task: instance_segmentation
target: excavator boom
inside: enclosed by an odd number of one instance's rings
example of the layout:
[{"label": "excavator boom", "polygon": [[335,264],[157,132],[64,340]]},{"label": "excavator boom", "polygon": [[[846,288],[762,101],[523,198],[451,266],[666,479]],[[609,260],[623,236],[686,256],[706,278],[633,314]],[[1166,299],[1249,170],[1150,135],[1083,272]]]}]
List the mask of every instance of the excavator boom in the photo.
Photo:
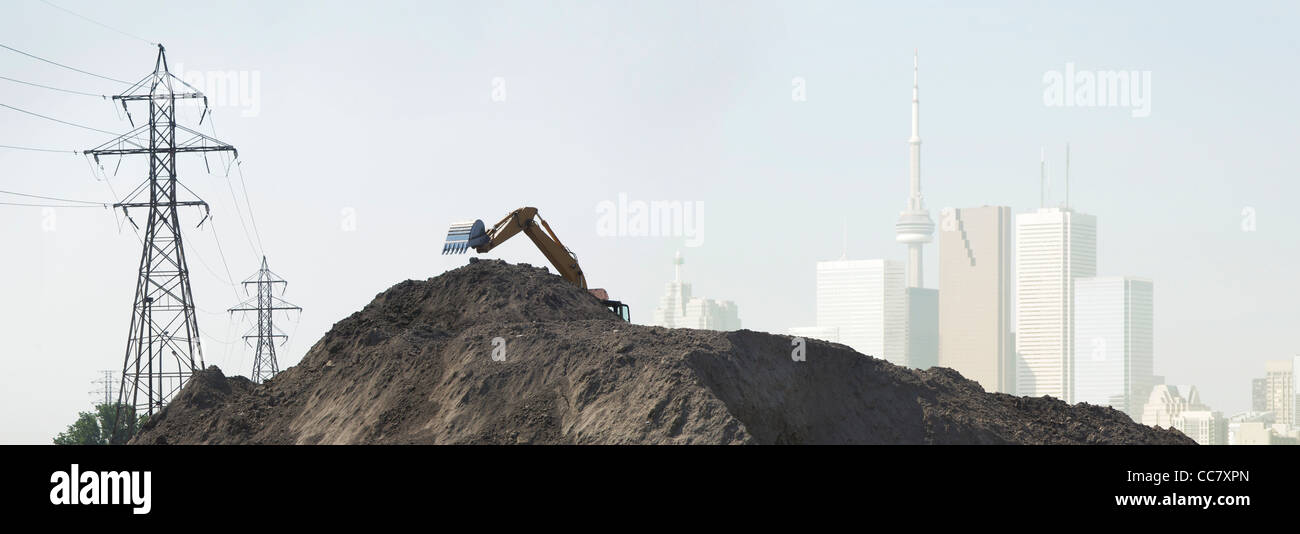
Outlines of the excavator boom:
[{"label": "excavator boom", "polygon": [[625,320],[630,321],[629,307],[619,301],[609,300],[607,293],[602,289],[590,289],[575,254],[562,244],[548,223],[539,216],[535,207],[523,207],[513,211],[489,229],[479,220],[451,224],[442,254],[462,254],[471,248],[480,254],[488,252],[521,232],[528,236],[562,277],[580,288],[589,291],[613,311]]}]

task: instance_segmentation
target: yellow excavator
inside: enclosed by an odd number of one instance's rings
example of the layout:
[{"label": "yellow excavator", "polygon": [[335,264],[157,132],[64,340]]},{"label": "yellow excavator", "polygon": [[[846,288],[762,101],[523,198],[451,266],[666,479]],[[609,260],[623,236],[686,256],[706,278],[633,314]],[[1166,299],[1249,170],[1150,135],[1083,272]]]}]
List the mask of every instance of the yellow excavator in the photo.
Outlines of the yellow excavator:
[{"label": "yellow excavator", "polygon": [[535,207],[523,207],[513,211],[488,230],[482,220],[453,223],[450,228],[444,245],[443,254],[462,254],[472,248],[479,253],[486,253],[522,231],[531,239],[561,276],[578,287],[588,291],[614,313],[630,323],[630,308],[622,302],[610,299],[606,290],[598,288],[588,288],[585,276],[574,253],[562,244],[547,222],[539,216]]}]

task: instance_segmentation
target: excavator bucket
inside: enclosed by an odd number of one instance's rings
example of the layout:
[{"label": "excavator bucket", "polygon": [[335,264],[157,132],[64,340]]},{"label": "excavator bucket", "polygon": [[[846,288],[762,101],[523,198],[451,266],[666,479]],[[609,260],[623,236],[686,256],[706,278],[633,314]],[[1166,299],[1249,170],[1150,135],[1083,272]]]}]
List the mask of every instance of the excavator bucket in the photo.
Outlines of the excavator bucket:
[{"label": "excavator bucket", "polygon": [[442,254],[461,254],[472,248],[477,248],[488,241],[483,220],[476,220],[472,222],[467,221],[451,224],[444,245]]}]

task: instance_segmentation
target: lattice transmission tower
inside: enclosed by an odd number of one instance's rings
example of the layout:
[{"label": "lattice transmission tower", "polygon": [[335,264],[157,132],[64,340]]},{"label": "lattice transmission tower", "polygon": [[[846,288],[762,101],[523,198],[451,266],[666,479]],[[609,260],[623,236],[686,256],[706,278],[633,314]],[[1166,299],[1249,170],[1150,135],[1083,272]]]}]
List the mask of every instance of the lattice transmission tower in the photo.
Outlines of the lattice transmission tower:
[{"label": "lattice transmission tower", "polygon": [[[121,208],[127,219],[139,229],[129,210],[144,208],[148,213],[120,385],[112,441],[117,443],[130,436],[131,429],[119,434],[119,421],[156,414],[194,373],[204,367],[200,338],[183,243],[178,210],[182,207],[201,206],[205,212],[200,225],[208,218],[208,205],[177,180],[176,155],[183,153],[230,151],[238,155],[234,147],[176,123],[176,101],[183,99],[203,99],[203,109],[200,124],[209,111],[206,96],[169,72],[164,47],[159,45],[154,70],[123,93],[112,97],[115,102],[120,102],[133,128],[130,132],[84,153],[94,156],[97,163],[104,156],[148,155],[149,177],[113,208]],[[148,122],[136,127],[130,113],[129,103],[144,102],[148,105]],[[179,195],[183,189],[195,198],[182,200]],[[131,415],[123,412],[133,408]]]},{"label": "lattice transmission tower", "polygon": [[280,337],[282,345],[288,338],[273,324],[273,315],[275,311],[300,310],[302,309],[274,295],[274,286],[281,284],[281,295],[287,286],[287,281],[270,271],[265,256],[263,256],[260,270],[243,282],[247,294],[249,285],[256,285],[256,296],[227,311],[232,312],[257,312],[257,323],[254,330],[244,336],[245,342],[252,346],[251,339],[256,339],[256,351],[251,379],[255,383],[259,384],[276,375],[279,371],[275,350],[275,340]]},{"label": "lattice transmission tower", "polygon": [[114,376],[115,371],[111,370],[100,370],[101,378],[91,382],[100,386],[91,392],[91,396],[95,399],[95,405],[104,404],[108,405],[112,403],[114,399],[115,384],[116,380]]}]

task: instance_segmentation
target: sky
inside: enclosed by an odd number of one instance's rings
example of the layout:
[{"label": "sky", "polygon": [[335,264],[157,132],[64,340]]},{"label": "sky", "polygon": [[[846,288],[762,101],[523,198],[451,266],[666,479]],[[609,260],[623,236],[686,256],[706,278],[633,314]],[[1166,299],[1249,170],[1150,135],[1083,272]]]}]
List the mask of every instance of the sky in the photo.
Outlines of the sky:
[{"label": "sky", "polygon": [[[913,51],[919,53],[923,190],[933,218],[942,208],[1005,204],[1020,214],[1039,206],[1039,153],[1046,153],[1051,205],[1063,201],[1064,147],[1071,146],[1070,205],[1098,218],[1098,274],[1149,277],[1155,286],[1155,371],[1172,384],[1196,384],[1205,403],[1228,414],[1249,409],[1251,378],[1263,376],[1264,362],[1300,354],[1297,212],[1300,166],[1293,148],[1300,118],[1295,2],[1247,2],[1226,10],[1214,3],[1099,2],[1077,7],[1026,1],[955,7],[949,2],[249,2],[182,3],[154,1],[11,0],[0,6],[0,44],[109,78],[135,81],[152,70],[160,41],[173,71],[209,82],[232,72],[246,84],[217,89],[208,130],[239,149],[243,179],[218,157],[182,156],[178,178],[213,208],[208,222],[195,209],[182,216],[205,362],[247,377],[252,353],[237,342],[252,323],[223,311],[247,297],[234,285],[256,271],[261,255],[289,283],[283,297],[304,309],[277,319],[291,339],[279,352],[281,367],[292,365],[333,325],[400,280],[428,278],[465,263],[467,257],[439,255],[449,222],[478,218],[492,223],[517,207],[534,205],[581,261],[589,282],[630,305],[634,322],[648,322],[680,249],[696,296],[736,301],[745,328],[776,332],[814,323],[814,262],[841,257],[905,259],[892,227],[907,200]],[[110,210],[0,206],[0,443],[47,443],[89,406],[101,370],[121,368],[141,247],[130,223]],[[144,180],[148,170],[142,158],[93,162],[71,151],[94,148],[113,136],[0,108],[0,145],[67,150],[63,153],[0,149],[0,190],[111,204]],[[1149,116],[1135,118],[1132,107],[1051,106],[1044,102],[1046,74],[1073,71],[1149,73]],[[633,201],[676,201],[702,207],[702,237],[613,235],[600,231],[597,207],[622,195]],[[0,103],[108,132],[126,132],[129,121],[111,101],[0,80]],[[0,49],[0,76],[96,95],[120,92],[127,86]],[[488,254],[513,262],[546,263],[528,240],[515,240]],[[937,245],[926,256],[927,284],[938,281]],[[200,113],[188,107],[180,119],[193,126]]]}]

